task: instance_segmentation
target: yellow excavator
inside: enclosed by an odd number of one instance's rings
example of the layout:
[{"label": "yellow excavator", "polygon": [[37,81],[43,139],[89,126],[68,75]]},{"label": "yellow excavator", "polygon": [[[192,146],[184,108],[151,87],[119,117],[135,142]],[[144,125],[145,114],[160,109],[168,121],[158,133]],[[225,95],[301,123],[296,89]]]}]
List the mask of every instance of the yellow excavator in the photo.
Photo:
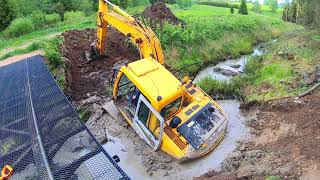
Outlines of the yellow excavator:
[{"label": "yellow excavator", "polygon": [[141,59],[130,63],[123,63],[113,70],[116,75],[114,79],[113,96],[114,104],[119,110],[129,124],[135,131],[149,146],[155,150],[161,150],[174,157],[181,162],[189,161],[204,156],[213,150],[223,138],[225,134],[228,122],[222,108],[208,95],[200,88],[195,85],[187,76],[180,81],[164,67],[164,56],[161,47],[160,42],[152,30],[125,12],[117,6],[105,0],[99,0],[99,9],[97,21],[97,41],[90,46],[90,51],[85,53],[87,60],[93,60],[105,54],[105,45],[107,34],[107,25],[112,26],[131,39],[134,44],[140,49]]}]

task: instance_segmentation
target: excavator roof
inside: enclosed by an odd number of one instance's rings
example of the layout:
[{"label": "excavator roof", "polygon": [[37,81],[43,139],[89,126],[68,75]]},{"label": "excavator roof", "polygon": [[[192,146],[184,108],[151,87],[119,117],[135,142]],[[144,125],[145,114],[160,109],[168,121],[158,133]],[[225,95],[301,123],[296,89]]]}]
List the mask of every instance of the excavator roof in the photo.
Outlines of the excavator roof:
[{"label": "excavator roof", "polygon": [[182,92],[181,88],[181,82],[174,76],[164,67],[153,59],[147,58],[130,63],[127,67],[128,73],[132,78],[132,79],[142,92],[144,94],[149,97],[147,98],[152,98],[152,100],[157,101],[158,97],[161,96],[163,103],[168,102],[169,103],[173,101],[175,97],[181,96]]}]

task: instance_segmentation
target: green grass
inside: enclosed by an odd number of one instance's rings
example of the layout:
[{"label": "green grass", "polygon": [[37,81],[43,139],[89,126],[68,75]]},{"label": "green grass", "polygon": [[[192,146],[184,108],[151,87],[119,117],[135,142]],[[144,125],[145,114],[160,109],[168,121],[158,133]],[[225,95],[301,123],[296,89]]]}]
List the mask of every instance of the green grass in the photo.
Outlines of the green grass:
[{"label": "green grass", "polygon": [[93,16],[86,17],[82,17],[76,18],[72,20],[70,18],[65,21],[66,22],[61,22],[55,27],[37,31],[24,35],[14,38],[9,38],[9,39],[4,37],[0,33],[0,41],[3,43],[0,43],[0,51],[5,49],[23,45],[23,43],[30,42],[40,42],[43,40],[47,39],[47,36],[49,36],[53,34],[61,33],[67,30],[74,29],[94,28],[96,26],[95,23],[95,15],[91,15]]},{"label": "green grass", "polygon": [[37,42],[35,42],[25,48],[21,49],[17,49],[8,53],[7,53],[2,56],[0,56],[0,61],[16,55],[24,54],[37,50],[41,49],[41,43]]},{"label": "green grass", "polygon": [[295,27],[295,25],[284,23],[280,18],[273,16],[268,16],[251,12],[248,16],[236,14],[230,14],[229,9],[225,8],[203,5],[194,5],[187,10],[173,9],[173,11],[179,18],[184,20],[187,24],[184,29],[180,27],[167,24],[162,29],[157,31],[157,34],[165,51],[167,64],[175,69],[178,69],[194,62],[203,62],[204,65],[210,64],[214,64],[229,57],[239,57],[240,55],[250,53],[252,50],[253,45],[259,42],[269,40],[278,36],[283,32]]}]

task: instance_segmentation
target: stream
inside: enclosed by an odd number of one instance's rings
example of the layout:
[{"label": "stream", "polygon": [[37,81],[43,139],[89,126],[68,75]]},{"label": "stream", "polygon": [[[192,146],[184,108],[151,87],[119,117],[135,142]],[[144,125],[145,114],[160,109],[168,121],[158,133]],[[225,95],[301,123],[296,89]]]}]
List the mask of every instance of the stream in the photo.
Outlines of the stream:
[{"label": "stream", "polygon": [[[180,164],[174,161],[173,169],[171,169],[169,174],[167,169],[159,169],[150,177],[141,163],[141,157],[129,143],[130,139],[127,138],[107,137],[111,140],[103,146],[112,156],[116,154],[120,157],[121,161],[119,163],[120,167],[134,180],[147,179],[193,179],[193,177],[198,177],[211,170],[219,170],[221,164],[224,160],[236,147],[238,141],[246,138],[249,132],[248,128],[244,125],[245,118],[240,111],[240,102],[237,100],[220,100],[222,101],[217,101],[225,111],[228,121],[228,129],[225,137],[216,149],[206,156],[188,163]],[[214,66],[211,66],[199,72],[194,81],[195,83],[208,76],[214,79],[224,81],[228,81],[236,75],[243,73],[246,64],[251,56],[263,55],[264,51],[260,46],[256,46],[252,54],[242,56],[237,59],[232,59],[221,62]]]}]

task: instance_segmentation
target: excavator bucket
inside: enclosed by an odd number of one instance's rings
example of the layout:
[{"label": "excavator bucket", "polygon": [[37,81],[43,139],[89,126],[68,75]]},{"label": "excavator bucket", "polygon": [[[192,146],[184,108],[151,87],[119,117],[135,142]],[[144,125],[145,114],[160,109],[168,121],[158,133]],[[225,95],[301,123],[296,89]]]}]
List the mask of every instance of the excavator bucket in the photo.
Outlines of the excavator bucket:
[{"label": "excavator bucket", "polygon": [[98,52],[96,47],[96,43],[91,43],[93,44],[90,44],[89,50],[84,52],[86,53],[84,54],[87,61],[88,62],[90,62],[98,58]]}]

